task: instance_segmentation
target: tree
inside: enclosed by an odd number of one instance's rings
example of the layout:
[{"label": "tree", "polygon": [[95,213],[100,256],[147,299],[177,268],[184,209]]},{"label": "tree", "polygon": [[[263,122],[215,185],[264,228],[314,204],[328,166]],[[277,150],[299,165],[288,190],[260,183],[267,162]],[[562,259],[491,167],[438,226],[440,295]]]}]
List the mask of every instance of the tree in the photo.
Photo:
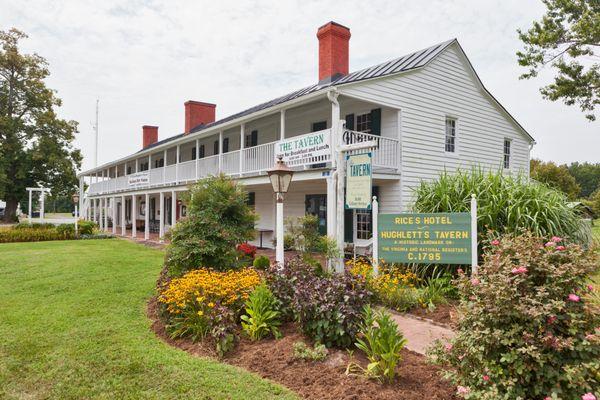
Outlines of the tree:
[{"label": "tree", "polygon": [[561,99],[568,105],[578,105],[590,121],[595,120],[594,110],[600,103],[600,65],[596,62],[598,58],[594,51],[600,47],[600,0],[544,0],[547,10],[541,21],[534,21],[532,27],[527,31],[518,30],[519,36],[525,45],[524,50],[517,52],[518,62],[522,67],[528,67],[529,71],[520,77],[526,79],[535,77],[542,68],[549,65],[558,70],[553,82],[540,90],[544,97],[553,101]]},{"label": "tree", "polygon": [[569,171],[575,178],[577,182],[581,187],[580,197],[589,197],[592,193],[600,188],[600,163],[593,164],[586,162],[583,163],[575,162],[568,166]]},{"label": "tree", "polygon": [[81,164],[81,152],[72,146],[78,123],[58,118],[54,109],[61,106],[61,101],[52,90],[46,87],[45,80],[49,75],[48,62],[37,54],[21,54],[18,47],[20,40],[27,38],[26,34],[14,28],[7,31],[0,31],[0,198],[6,200],[5,221],[9,222],[15,219],[17,207],[27,199],[26,187],[43,185],[51,188],[53,195],[70,195],[77,186],[76,170]]},{"label": "tree", "polygon": [[530,177],[540,182],[541,182],[561,191],[567,195],[569,199],[574,200],[579,196],[581,189],[576,180],[570,173],[566,165],[557,166],[554,162],[546,162],[536,159],[532,159],[530,163]]}]

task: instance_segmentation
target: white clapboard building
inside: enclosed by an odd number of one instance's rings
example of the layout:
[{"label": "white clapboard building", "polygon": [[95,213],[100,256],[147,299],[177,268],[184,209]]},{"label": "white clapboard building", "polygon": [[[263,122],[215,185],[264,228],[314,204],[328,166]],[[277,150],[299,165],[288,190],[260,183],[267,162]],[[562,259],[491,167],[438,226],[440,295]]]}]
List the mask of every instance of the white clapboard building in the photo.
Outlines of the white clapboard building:
[{"label": "white clapboard building", "polygon": [[84,216],[99,222],[102,228],[118,234],[151,237],[162,236],[174,222],[185,215],[185,207],[178,198],[194,182],[207,176],[224,173],[243,183],[250,193],[250,201],[259,216],[256,243],[271,247],[275,232],[275,199],[266,171],[273,168],[277,153],[293,140],[315,146],[288,159],[295,172],[289,193],[285,197],[284,214],[287,218],[309,213],[318,215],[322,232],[335,237],[336,223],[344,223],[344,242],[368,241],[372,231],[370,210],[345,210],[343,221],[336,217],[336,164],[337,150],[341,145],[371,142],[373,194],[378,196],[380,213],[402,212],[410,207],[413,189],[423,180],[434,179],[442,172],[475,167],[528,174],[530,153],[534,140],[483,85],[457,39],[450,40],[359,71],[349,72],[349,29],[333,21],[318,28],[319,54],[319,76],[310,86],[216,121],[216,104],[189,100],[185,105],[185,132],[158,141],[158,126],[142,126],[143,146],[138,152],[81,173],[81,208]]}]

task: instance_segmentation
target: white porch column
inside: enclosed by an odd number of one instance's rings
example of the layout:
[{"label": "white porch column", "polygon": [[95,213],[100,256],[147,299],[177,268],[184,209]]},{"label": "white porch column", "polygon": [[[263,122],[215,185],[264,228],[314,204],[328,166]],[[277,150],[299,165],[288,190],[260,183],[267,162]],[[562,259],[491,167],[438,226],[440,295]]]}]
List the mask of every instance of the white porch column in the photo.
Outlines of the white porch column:
[{"label": "white porch column", "polygon": [[41,192],[41,202],[40,217],[43,222],[45,215],[45,190],[42,189]]},{"label": "white porch column", "polygon": [[28,218],[30,224],[32,221],[32,191],[30,190],[28,190],[29,199],[28,206]]},{"label": "white porch column", "polygon": [[90,220],[93,222],[95,222],[95,201],[97,201],[93,198],[91,198],[90,201]]},{"label": "white porch column", "polygon": [[130,197],[132,197],[131,212],[132,232],[132,238],[136,238],[137,234],[137,228],[136,224],[137,220],[136,213],[136,203],[137,197],[135,194]]},{"label": "white porch column", "polygon": [[219,173],[223,172],[222,171],[223,153],[223,131],[220,131],[219,134],[219,147],[218,145],[219,152],[218,159]]},{"label": "white porch column", "polygon": [[167,157],[167,149],[165,149],[163,153],[163,164],[162,173],[163,181],[162,179],[163,184],[166,183],[166,175]]},{"label": "white porch column", "polygon": [[159,207],[159,215],[160,219],[159,228],[159,238],[161,242],[163,241],[163,237],[165,233],[165,218],[164,207],[164,192],[160,192]]},{"label": "white porch column", "polygon": [[280,140],[283,140],[285,137],[285,116],[286,110],[281,110],[280,113]]},{"label": "white porch column", "polygon": [[121,235],[124,236],[126,235],[126,230],[125,205],[125,196],[121,196]]},{"label": "white porch column", "polygon": [[100,231],[102,231],[104,230],[103,221],[103,198],[99,198],[98,201],[98,223]]},{"label": "white porch column", "polygon": [[108,214],[109,202],[109,198],[105,197],[104,200],[104,221],[103,226],[105,231],[108,231]]},{"label": "white porch column", "polygon": [[145,225],[144,238],[145,240],[149,240],[150,229],[149,224],[149,194],[145,194]]},{"label": "white porch column", "polygon": [[239,171],[240,175],[243,173],[244,169],[244,157],[245,137],[245,124],[241,124],[240,127],[240,144],[239,165]]},{"label": "white porch column", "polygon": [[84,203],[84,178],[80,176],[79,181],[79,186],[78,190],[79,194],[79,204],[78,204],[80,216],[83,213],[85,213],[83,205]]},{"label": "white porch column", "polygon": [[117,206],[116,197],[113,196],[111,200],[112,202],[112,233],[113,235],[116,234],[117,218]]},{"label": "white porch column", "polygon": [[179,143],[176,147],[176,153],[175,172],[175,182],[177,183],[179,182],[179,178],[180,158],[180,147]]},{"label": "white porch column", "polygon": [[327,189],[327,235],[331,238],[336,238],[336,210],[337,206],[336,199],[336,182],[333,176],[330,176],[326,178]]},{"label": "white porch column", "polygon": [[176,211],[177,205],[176,192],[174,191],[172,191],[171,204],[171,218],[172,224],[171,222],[171,227],[174,227],[176,223]]},{"label": "white porch column", "polygon": [[331,112],[332,123],[331,136],[333,147],[332,160],[334,160],[337,174],[336,217],[336,239],[339,251],[343,256],[336,262],[336,272],[341,273],[344,269],[343,253],[344,249],[344,199],[345,177],[345,162],[343,159],[343,154],[340,149],[342,141],[343,129],[343,121],[340,121],[340,109],[337,92],[331,92],[327,95],[332,105]]},{"label": "white porch column", "polygon": [[135,164],[135,171],[136,173],[139,172],[139,161],[136,157]]}]

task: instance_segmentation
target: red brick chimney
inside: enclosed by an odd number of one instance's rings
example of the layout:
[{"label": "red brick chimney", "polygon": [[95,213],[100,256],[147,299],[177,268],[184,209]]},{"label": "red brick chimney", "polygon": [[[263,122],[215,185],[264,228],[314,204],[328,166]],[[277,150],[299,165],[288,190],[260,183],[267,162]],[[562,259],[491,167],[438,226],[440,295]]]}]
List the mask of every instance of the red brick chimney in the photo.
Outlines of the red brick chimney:
[{"label": "red brick chimney", "polygon": [[344,75],[347,75],[349,71],[349,40],[351,36],[349,28],[332,21],[318,28],[317,37],[319,40],[319,82],[322,83],[330,82]]},{"label": "red brick chimney", "polygon": [[157,142],[158,140],[158,126],[153,126],[145,125],[142,127],[143,131],[143,148],[146,148],[151,145]]},{"label": "red brick chimney", "polygon": [[206,124],[211,123],[215,121],[215,113],[216,105],[209,103],[194,101],[191,100],[184,103],[185,109],[185,134],[188,134],[195,127],[202,124]]}]

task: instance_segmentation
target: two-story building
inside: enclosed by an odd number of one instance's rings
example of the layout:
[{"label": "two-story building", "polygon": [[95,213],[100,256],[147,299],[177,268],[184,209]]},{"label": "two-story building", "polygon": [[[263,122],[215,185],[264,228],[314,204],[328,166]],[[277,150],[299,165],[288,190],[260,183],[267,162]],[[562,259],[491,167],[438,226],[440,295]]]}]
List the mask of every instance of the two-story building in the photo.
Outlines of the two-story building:
[{"label": "two-story building", "polygon": [[[274,166],[276,146],[279,141],[319,131],[329,140],[331,151],[324,155],[299,159],[292,166],[296,170],[290,190],[285,199],[284,213],[287,218],[309,213],[318,215],[322,232],[336,237],[336,155],[340,145],[368,141],[373,142],[373,194],[378,195],[380,213],[401,212],[410,208],[413,189],[423,180],[435,179],[443,170],[450,172],[475,166],[512,173],[529,173],[530,150],[535,140],[485,88],[457,40],[450,40],[359,71],[349,72],[349,29],[333,21],[318,28],[319,56],[319,76],[315,83],[302,89],[216,121],[216,104],[197,101],[185,102],[185,132],[159,141],[157,126],[142,126],[142,148],[135,153],[80,173],[81,207],[84,217],[98,221],[102,228],[118,234],[149,237],[156,234],[160,237],[187,211],[178,198],[192,183],[209,175],[224,173],[243,183],[250,193],[250,200],[260,218],[257,224],[257,244],[271,247],[275,229],[275,199],[266,172]],[[370,210],[344,211],[344,242],[355,242],[369,239],[372,231]],[[89,186],[84,194],[84,182]]]}]

